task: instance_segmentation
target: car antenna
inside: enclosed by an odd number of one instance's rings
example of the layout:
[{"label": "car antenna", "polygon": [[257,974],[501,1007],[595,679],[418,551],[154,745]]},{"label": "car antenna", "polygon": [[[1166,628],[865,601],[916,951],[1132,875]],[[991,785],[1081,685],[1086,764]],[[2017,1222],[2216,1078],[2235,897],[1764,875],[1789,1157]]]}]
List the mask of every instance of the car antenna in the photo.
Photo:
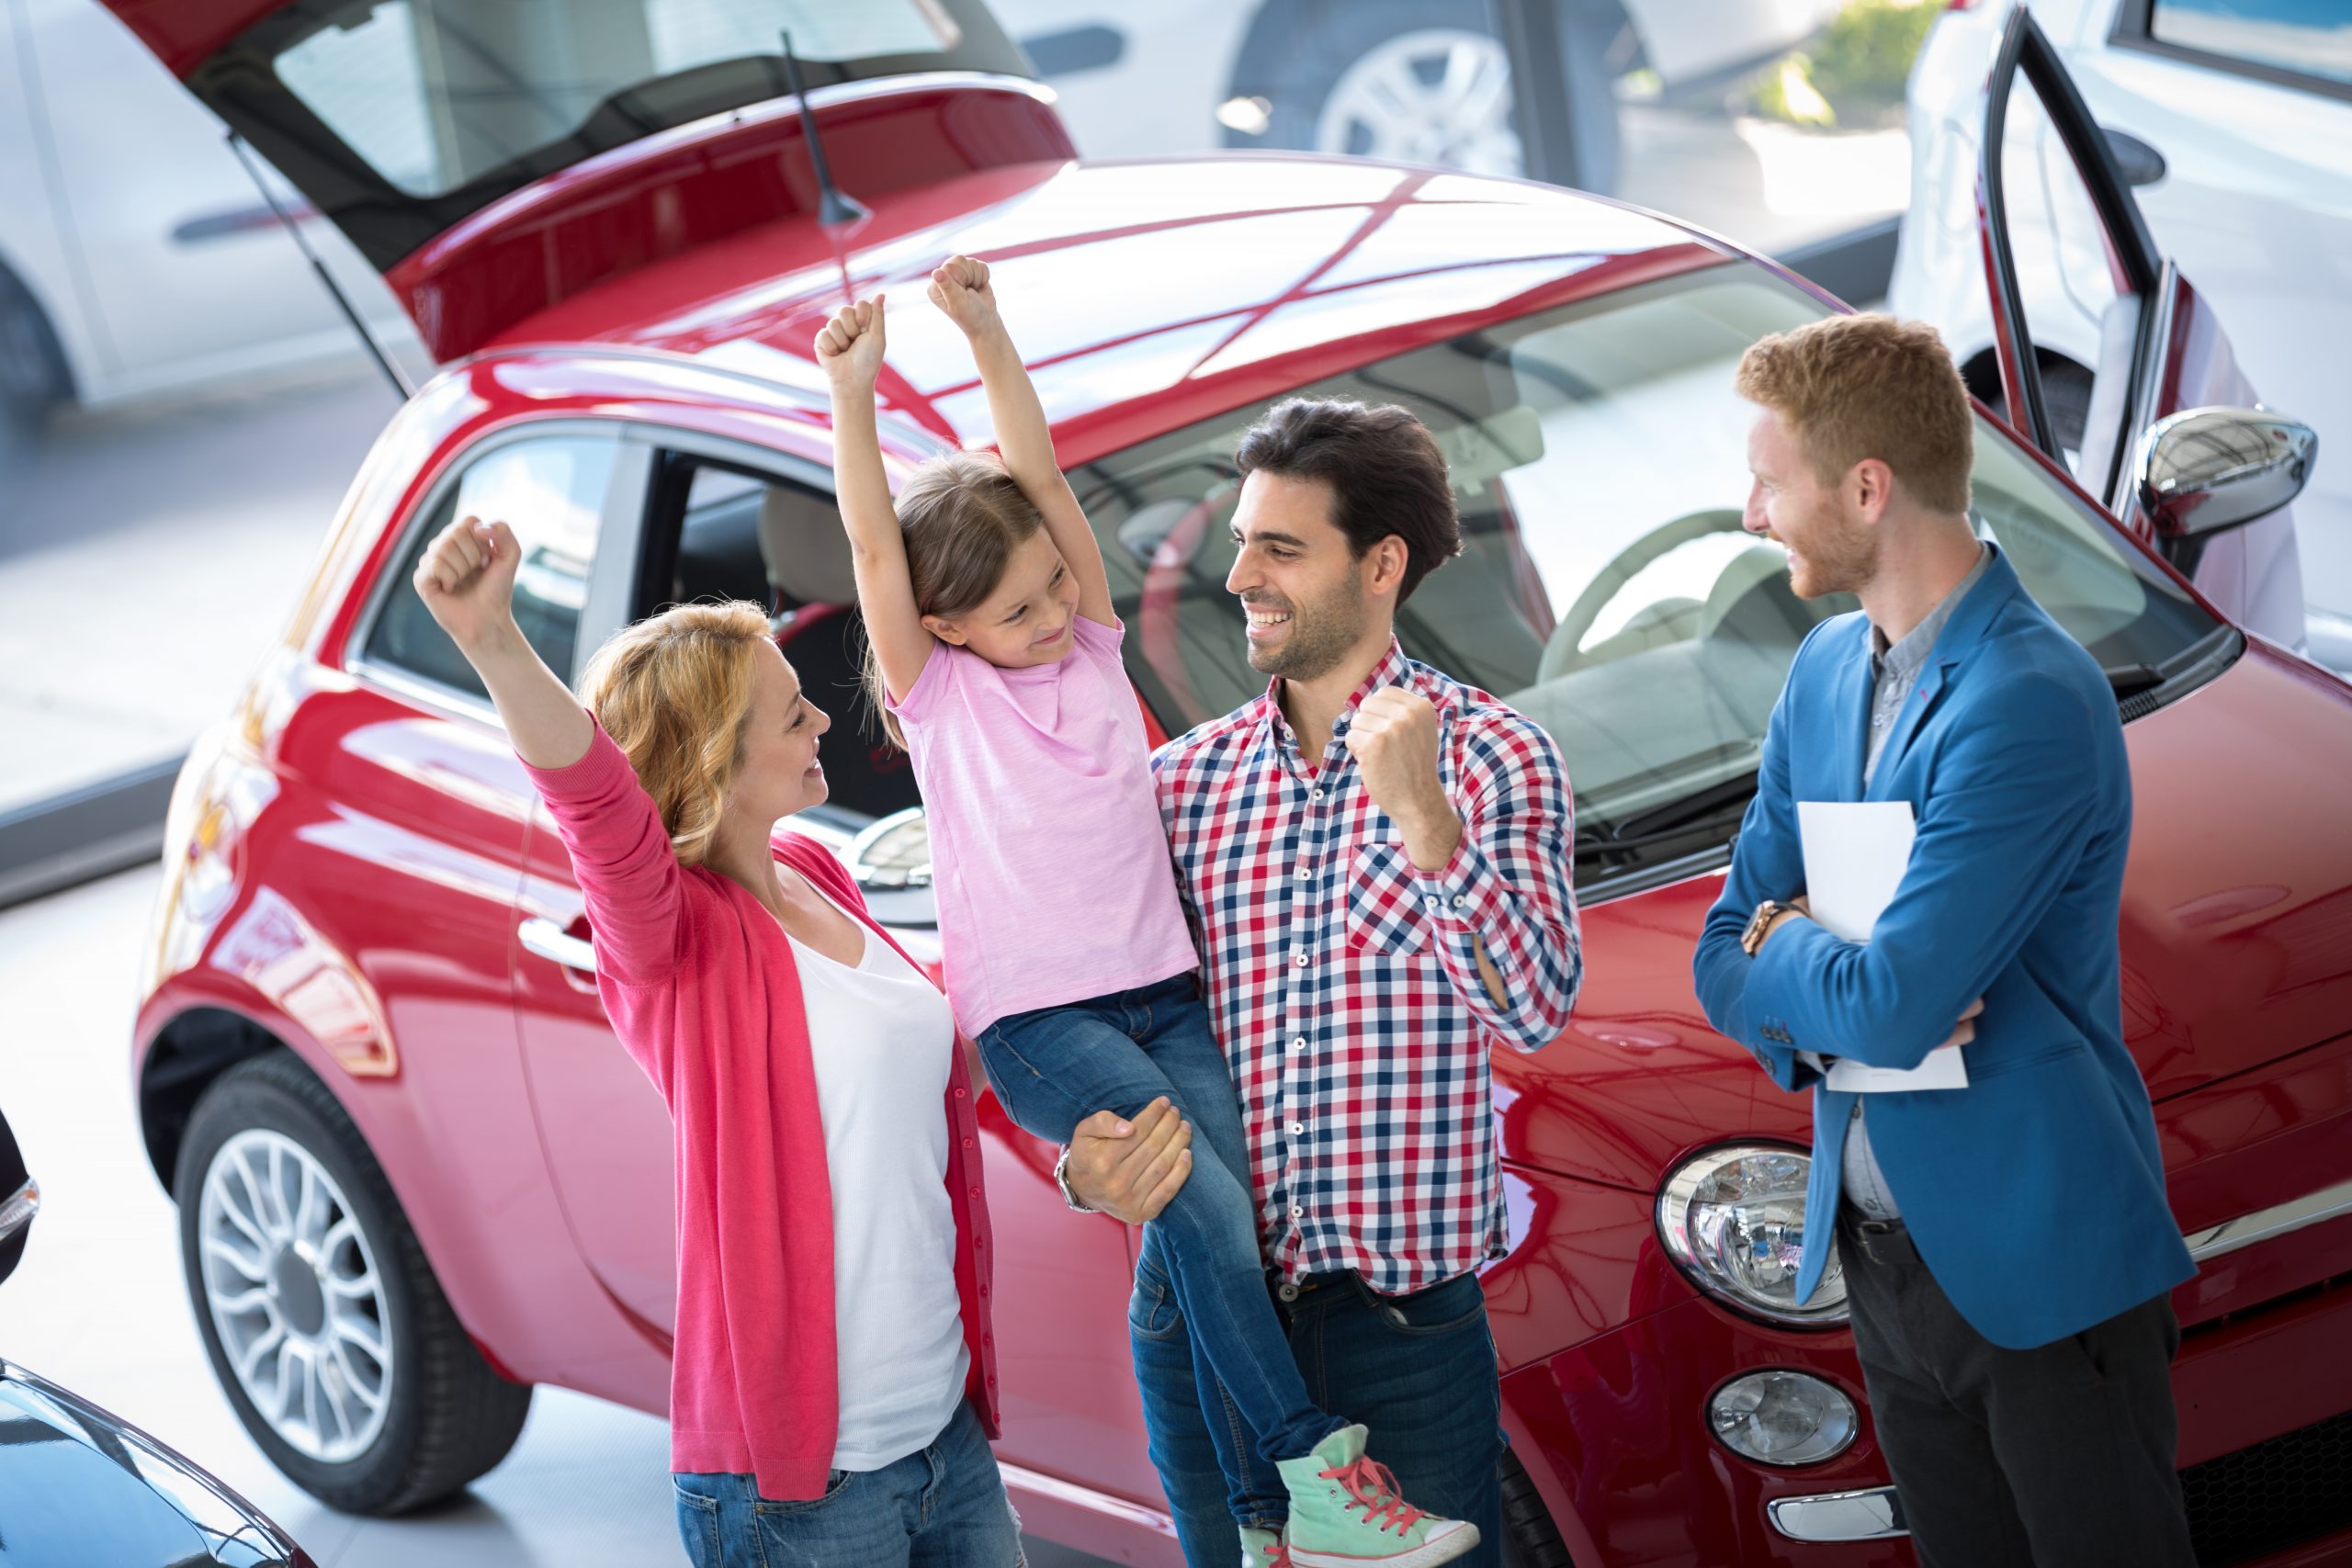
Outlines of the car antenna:
[{"label": "car antenna", "polygon": [[813,110],[808,104],[788,28],[781,32],[788,87],[798,105],[820,193],[819,221],[824,226],[846,224],[870,216],[870,209],[844,193],[834,185]]},{"label": "car antenna", "polygon": [[403,403],[414,395],[415,389],[397,367],[302,233],[293,217],[279,201],[264,178],[249,147],[241,135],[232,130],[226,135],[229,145],[279,221],[295,243]]}]

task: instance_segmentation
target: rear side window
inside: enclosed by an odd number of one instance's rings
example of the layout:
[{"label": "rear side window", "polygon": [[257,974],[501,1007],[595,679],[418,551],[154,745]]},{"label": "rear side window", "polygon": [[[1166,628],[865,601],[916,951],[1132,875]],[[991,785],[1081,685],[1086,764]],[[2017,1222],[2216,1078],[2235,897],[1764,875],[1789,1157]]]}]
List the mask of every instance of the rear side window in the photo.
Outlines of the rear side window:
[{"label": "rear side window", "polygon": [[2352,16],[2347,16],[2339,0],[2153,0],[2148,32],[2158,42],[2242,63],[2317,78],[2352,88]]},{"label": "rear side window", "polygon": [[570,682],[576,675],[580,624],[619,444],[613,436],[570,434],[509,441],[480,456],[413,526],[403,544],[387,595],[363,646],[367,661],[485,701],[488,695],[470,665],[431,616],[413,586],[413,572],[434,538],[454,519],[469,515],[507,523],[516,533],[522,554],[514,592],[514,615],[528,641],[557,675]]}]

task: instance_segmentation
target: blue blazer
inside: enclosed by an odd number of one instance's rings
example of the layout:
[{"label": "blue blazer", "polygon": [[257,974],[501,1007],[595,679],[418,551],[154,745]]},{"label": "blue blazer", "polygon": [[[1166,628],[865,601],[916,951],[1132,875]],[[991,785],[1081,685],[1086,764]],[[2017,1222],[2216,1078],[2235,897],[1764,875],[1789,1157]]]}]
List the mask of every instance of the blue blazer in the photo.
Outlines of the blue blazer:
[{"label": "blue blazer", "polygon": [[[1843,1148],[1855,1095],[1830,1091],[1798,1051],[1908,1069],[1948,1036],[1969,1002],[1984,998],[1963,1089],[1875,1094],[1867,1109],[1873,1148],[1919,1254],[1959,1313],[1993,1344],[2024,1349],[2075,1333],[2186,1280],[2195,1269],[2169,1209],[2150,1100],[2122,1038],[2118,923],[2132,801],[2118,706],[2102,669],[2031,599],[1998,552],[1947,623],[1864,790],[1863,767],[1872,692],[1869,621],[1858,612],[1823,623],[1800,649],[1763,741],[1758,792],[1746,814],[1724,893],[1707,918],[1694,964],[1698,995],[1714,1028],[1747,1046],[1783,1089],[1814,1085],[1815,1133],[1798,1299],[1810,1297],[1825,1269],[1840,1197]],[[1753,961],[1737,940],[1758,904],[1804,891],[1796,801],[1908,800],[1917,829],[1910,867],[1867,944],[1847,942],[1806,919],[1785,922]]]}]

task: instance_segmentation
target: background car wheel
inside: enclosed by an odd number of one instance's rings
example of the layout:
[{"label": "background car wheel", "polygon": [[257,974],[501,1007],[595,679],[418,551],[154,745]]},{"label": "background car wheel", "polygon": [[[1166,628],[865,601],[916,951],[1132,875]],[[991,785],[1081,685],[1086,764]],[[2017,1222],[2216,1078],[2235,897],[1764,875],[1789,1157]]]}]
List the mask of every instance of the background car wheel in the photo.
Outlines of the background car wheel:
[{"label": "background car wheel", "polygon": [[[1515,109],[1510,61],[1484,0],[1276,0],[1253,28],[1234,79],[1234,97],[1261,96],[1269,106],[1262,133],[1227,128],[1227,145],[1304,150],[1450,166],[1482,175],[1520,177],[1529,167]],[[1554,150],[1548,163],[1555,177],[1596,192],[1614,188],[1619,139],[1610,58],[1625,24],[1611,0],[1560,0],[1557,19],[1572,128],[1568,146]]]},{"label": "background car wheel", "polygon": [[54,331],[38,299],[12,272],[0,265],[0,465],[33,446],[54,408],[73,396],[72,379]]},{"label": "background car wheel", "polygon": [[533,1392],[493,1372],[456,1319],[382,1171],[341,1104],[291,1053],[271,1052],[228,1071],[198,1100],[182,1145],[175,1178],[186,1276],[196,1316],[217,1376],[246,1429],[281,1471],[324,1503],[347,1512],[384,1515],[406,1511],[457,1491],[500,1461],[519,1436]]},{"label": "background car wheel", "polygon": [[1505,1568],[1573,1568],[1572,1560],[1533,1483],[1518,1461],[1507,1450],[1499,1464],[1504,1534],[1502,1559]]}]

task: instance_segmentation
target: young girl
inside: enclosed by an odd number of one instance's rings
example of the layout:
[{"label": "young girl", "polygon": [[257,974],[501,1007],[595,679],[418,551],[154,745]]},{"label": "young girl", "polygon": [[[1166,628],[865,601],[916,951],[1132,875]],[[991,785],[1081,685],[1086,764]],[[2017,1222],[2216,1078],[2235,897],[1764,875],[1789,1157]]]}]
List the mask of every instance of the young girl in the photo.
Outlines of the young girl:
[{"label": "young girl", "polygon": [[870,644],[868,688],[892,735],[907,746],[927,807],[949,996],[1010,1116],[1032,1134],[1066,1144],[1080,1119],[1102,1108],[1130,1118],[1164,1095],[1197,1131],[1191,1173],[1156,1220],[1206,1398],[1222,1383],[1256,1440],[1256,1455],[1230,1450],[1216,1421],[1233,1508],[1254,1560],[1312,1568],[1421,1567],[1451,1561],[1477,1543],[1476,1528],[1410,1508],[1364,1451],[1366,1431],[1314,1407],[1268,1296],[1238,1103],[1194,977],[1198,964],[1168,858],[1140,711],[1119,659],[1122,637],[1096,538],[1056,462],[1042,406],[1001,320],[985,264],[957,255],[933,272],[929,297],[966,333],[980,373],[1003,458],[962,453],[924,464],[891,502],[876,438],[874,388],[885,354],[881,298],[840,310],[815,344],[831,383],[839,493]]}]

